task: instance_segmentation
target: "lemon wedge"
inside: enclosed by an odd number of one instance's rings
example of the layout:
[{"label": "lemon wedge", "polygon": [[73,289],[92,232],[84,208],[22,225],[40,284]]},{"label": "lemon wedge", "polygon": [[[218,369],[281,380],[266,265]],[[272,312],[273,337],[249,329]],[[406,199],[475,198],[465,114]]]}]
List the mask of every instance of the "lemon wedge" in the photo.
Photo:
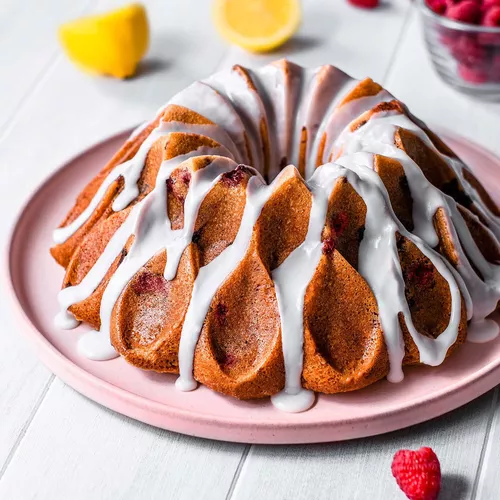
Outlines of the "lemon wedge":
[{"label": "lemon wedge", "polygon": [[265,52],[276,48],[288,40],[298,29],[301,19],[301,10],[299,0],[215,0],[213,13],[216,26],[219,33],[230,42],[253,52]]},{"label": "lemon wedge", "polygon": [[147,51],[149,40],[149,31],[147,17],[144,7],[139,4],[131,4],[122,8],[103,14],[82,18],[62,25],[59,30],[59,37],[62,45],[70,60],[85,70],[95,73],[108,75],[118,78],[124,78],[132,76],[135,72],[138,64]]}]

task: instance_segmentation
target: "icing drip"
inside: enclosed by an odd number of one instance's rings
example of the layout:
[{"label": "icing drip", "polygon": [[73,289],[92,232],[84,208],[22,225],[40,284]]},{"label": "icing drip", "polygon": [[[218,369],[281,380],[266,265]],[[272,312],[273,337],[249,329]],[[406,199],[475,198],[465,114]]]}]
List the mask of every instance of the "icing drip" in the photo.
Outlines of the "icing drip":
[{"label": "icing drip", "polygon": [[183,391],[193,390],[197,385],[193,378],[193,364],[196,345],[203,326],[204,321],[213,298],[219,288],[237,267],[245,255],[249,247],[255,224],[265,204],[273,192],[276,186],[292,167],[288,167],[279,174],[272,184],[266,185],[263,179],[259,176],[251,177],[247,185],[246,200],[245,208],[239,229],[234,242],[213,260],[199,271],[194,284],[190,302],[184,321],[179,348],[179,367],[180,375],[176,383],[176,387]]},{"label": "icing drip", "polygon": [[267,123],[266,113],[264,105],[258,93],[253,89],[249,87],[244,77],[244,74],[233,69],[230,73],[225,71],[214,74],[204,82],[226,98],[231,102],[235,110],[241,118],[245,126],[245,132],[249,135],[250,141],[249,141],[253,162],[254,168],[260,172],[264,172],[264,143],[260,133],[261,125],[263,120]]},{"label": "icing drip", "polygon": [[496,320],[486,319],[471,323],[468,328],[467,337],[467,341],[474,343],[484,343],[488,342],[497,338],[500,332],[500,328]]},{"label": "icing drip", "polygon": [[[60,328],[75,328],[79,323],[67,309],[92,295],[126,247],[131,246],[105,289],[100,308],[101,332],[86,332],[79,341],[79,351],[91,359],[102,360],[118,356],[109,339],[114,306],[125,287],[143,266],[158,253],[166,251],[165,279],[174,280],[182,254],[191,243],[200,205],[222,174],[251,159],[258,172],[265,173],[265,141],[269,142],[269,176],[275,180],[268,186],[258,173],[248,180],[244,212],[235,240],[208,264],[199,270],[183,325],[178,353],[180,373],[175,386],[184,391],[195,389],[193,366],[196,347],[210,305],[217,291],[235,270],[248,251],[256,223],[265,204],[285,176],[294,175],[292,166],[281,169],[283,159],[299,164],[302,129],[307,129],[307,141],[303,163],[312,202],[306,239],[271,273],[279,309],[285,370],[285,388],[270,399],[277,408],[290,412],[304,411],[314,404],[314,393],[302,387],[304,327],[303,314],[305,295],[322,256],[322,235],[330,196],[338,179],[344,176],[365,203],[367,209],[364,234],[359,247],[359,272],[371,288],[376,299],[390,363],[389,381],[400,381],[403,377],[404,341],[398,317],[402,313],[409,332],[419,351],[422,364],[437,365],[443,361],[450,346],[456,341],[461,318],[461,297],[465,302],[470,322],[468,339],[479,343],[498,336],[499,326],[485,317],[495,310],[500,297],[500,266],[487,261],[477,246],[455,201],[432,185],[412,159],[395,145],[395,133],[399,127],[412,131],[453,169],[486,224],[485,228],[496,242],[500,235],[500,218],[493,214],[464,176],[464,166],[459,160],[441,154],[421,128],[405,115],[392,112],[377,113],[352,133],[349,128],[351,122],[380,103],[394,100],[386,90],[339,105],[358,82],[331,66],[307,71],[291,63],[268,66],[248,73],[256,89],[250,88],[243,72],[220,73],[192,85],[177,95],[158,112],[159,117],[169,104],[184,106],[213,123],[161,122],[144,141],[133,158],[113,169],[83,212],[70,225],[54,230],[54,241],[62,244],[86,223],[116,180],[123,178],[123,187],[113,202],[113,211],[123,210],[134,201],[124,222],[113,235],[101,255],[80,283],[62,290],[59,295],[60,311],[55,320]],[[416,332],[405,296],[405,287],[396,241],[397,232],[414,243],[447,282],[451,297],[451,311],[448,326],[435,340]],[[138,183],[149,152],[156,140],[175,132],[195,134],[215,140],[220,146],[213,148],[204,147],[162,163],[152,192],[138,201]],[[373,169],[374,154],[397,159],[403,167],[413,201],[414,232],[410,234],[395,216],[385,186]],[[189,158],[203,155],[220,155],[204,168],[192,173],[184,206],[183,229],[173,230],[167,213],[167,182],[173,171]],[[457,271],[433,249],[440,243],[433,222],[434,214],[442,208],[458,259]],[[132,133],[132,140],[146,128],[147,122]],[[324,163],[341,153],[337,163]],[[270,137],[261,137],[263,123]],[[320,147],[322,154],[317,168]]]},{"label": "icing drip", "polygon": [[[101,329],[97,340],[97,334],[89,332],[80,339],[83,346],[92,343],[91,349],[81,348],[86,352],[92,352],[91,359],[109,359],[116,355],[109,341],[110,319],[114,305],[123,288],[133,276],[150,258],[163,249],[168,248],[165,244],[165,234],[170,235],[169,242],[174,254],[178,251],[182,255],[181,244],[187,245],[186,238],[192,231],[198,209],[209,189],[207,182],[211,185],[210,174],[217,179],[220,174],[233,169],[237,165],[234,161],[222,157],[214,161],[200,172],[195,172],[193,178],[200,181],[197,189],[188,193],[185,210],[186,230],[172,231],[166,210],[167,195],[166,182],[172,172],[184,161],[192,157],[221,152],[218,148],[209,148],[203,147],[184,155],[163,162],[158,174],[155,189],[141,202],[134,206],[125,221],[114,234],[92,268],[78,285],[65,288],[58,295],[60,310],[55,322],[59,327],[74,328],[79,324],[72,320],[68,308],[90,296],[102,281],[114,261],[120,254],[131,236],[135,235],[134,242],[122,263],[110,280],[103,295],[101,305]],[[182,243],[178,244],[177,237]]]},{"label": "icing drip", "polygon": [[317,169],[314,175],[307,184],[311,191],[312,197],[312,204],[307,234],[304,242],[291,253],[272,273],[281,321],[281,328],[286,380],[285,387],[281,392],[271,397],[273,404],[281,410],[289,412],[299,412],[308,409],[314,402],[314,395],[312,391],[307,391],[302,388],[301,379],[303,364],[303,312],[306,290],[313,277],[322,255],[322,246],[321,235],[325,224],[329,197],[337,180],[342,174],[342,170],[325,165]]},{"label": "icing drip", "polygon": [[[431,247],[435,247],[439,242],[433,223],[433,217],[438,209],[442,208],[449,222],[448,227],[454,247],[458,255],[458,263],[457,270],[461,277],[459,284],[468,309],[468,320],[481,321],[495,310],[500,297],[500,266],[487,261],[477,246],[453,198],[442,192],[429,182],[418,165],[403,151],[395,146],[394,136],[398,127],[413,131],[430,149],[438,154],[450,166],[460,179],[463,179],[462,164],[459,160],[441,154],[423,131],[405,115],[390,112],[376,114],[364,125],[353,133],[346,129],[339,138],[338,145],[347,157],[351,157],[357,152],[366,152],[388,156],[398,160],[404,169],[413,201],[414,234],[418,236]],[[490,212],[477,194],[468,183],[464,182],[467,194],[472,197],[488,222],[487,230],[497,227],[500,220]],[[480,278],[472,266],[471,261],[484,278]]]},{"label": "icing drip", "polygon": [[[436,252],[426,245],[421,239],[407,231],[394,214],[386,189],[381,179],[372,169],[360,164],[352,157],[343,157],[337,162],[347,168],[346,176],[350,184],[362,198],[367,207],[364,236],[361,242],[359,252],[359,272],[365,279],[371,288],[377,300],[379,315],[388,351],[390,364],[390,372],[387,378],[394,383],[403,379],[402,362],[404,355],[404,342],[398,316],[402,312],[408,330],[419,350],[421,362],[432,366],[440,365],[444,360],[448,349],[456,340],[461,317],[461,294],[451,265]],[[451,296],[451,312],[448,326],[435,340],[422,335],[415,329],[404,293],[405,285],[399,260],[396,239],[397,232],[416,245],[423,255],[427,257],[443,278],[447,281]],[[365,161],[370,162],[371,158],[368,154]]]}]

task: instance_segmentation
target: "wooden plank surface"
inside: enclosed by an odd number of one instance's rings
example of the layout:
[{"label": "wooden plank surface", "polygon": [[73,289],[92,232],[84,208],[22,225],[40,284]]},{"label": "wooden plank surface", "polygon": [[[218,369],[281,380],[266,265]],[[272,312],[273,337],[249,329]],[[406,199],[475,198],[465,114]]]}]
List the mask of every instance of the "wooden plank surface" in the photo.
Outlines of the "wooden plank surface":
[{"label": "wooden plank surface", "polygon": [[17,0],[1,0],[0,5],[0,71],[2,75],[0,79],[0,134],[17,112],[27,101],[37,86],[41,84],[60,56],[57,40],[57,27],[66,20],[80,15],[91,6],[92,0],[74,0],[67,2],[56,2],[50,3],[37,0],[26,0],[21,2]]},{"label": "wooden plank surface", "polygon": [[88,400],[56,378],[43,402],[15,456],[0,482],[0,499],[26,499],[35,498],[79,500],[128,498],[133,499],[208,499],[225,497],[240,460],[244,445],[219,442],[188,437],[155,428],[116,414]]},{"label": "wooden plank surface", "polygon": [[417,449],[423,446],[431,446],[440,458],[444,477],[442,494],[440,500],[463,500],[471,498],[475,474],[481,453],[485,433],[492,410],[493,392],[479,400],[456,411],[426,423],[396,432],[367,439],[321,445],[268,447],[262,446],[253,446],[242,468],[233,496],[234,500],[248,500],[258,498],[268,498],[276,500],[295,499],[345,499],[354,500],[403,498],[391,474],[390,466],[394,453],[401,448]]},{"label": "wooden plank surface", "polygon": [[[0,343],[9,354],[0,365],[0,498],[29,499],[86,498],[173,498],[178,499],[315,498],[403,498],[389,473],[392,455],[400,447],[432,446],[440,456],[445,475],[442,499],[500,498],[497,475],[500,459],[500,405],[495,391],[457,411],[420,426],[379,437],[330,445],[277,447],[233,445],[185,437],[146,426],[116,414],[84,398],[52,376],[39,362],[19,334],[4,288],[0,286]],[[123,82],[84,75],[59,54],[54,36],[56,24],[82,11],[95,12],[123,3],[119,0],[36,2],[37,23],[24,19],[29,4],[6,0],[0,7],[0,60],[12,77],[0,79],[0,104],[5,111],[0,119],[0,168],[8,169],[8,182],[0,183],[0,209],[6,220],[0,226],[0,241],[5,241],[14,214],[27,194],[56,166],[95,141],[147,118],[170,96],[194,80],[235,63],[254,66],[285,56],[308,67],[331,62],[358,77],[370,76],[384,84],[424,119],[450,128],[498,152],[499,107],[477,103],[446,88],[432,71],[422,44],[419,22],[408,0],[394,0],[373,13],[354,9],[342,0],[304,0],[304,22],[299,35],[282,49],[267,56],[251,56],[236,48],[228,49],[215,33],[209,18],[210,2],[153,0],[146,2],[152,29],[152,47],[139,77]],[[25,30],[32,29],[33,40],[22,40]]]}]

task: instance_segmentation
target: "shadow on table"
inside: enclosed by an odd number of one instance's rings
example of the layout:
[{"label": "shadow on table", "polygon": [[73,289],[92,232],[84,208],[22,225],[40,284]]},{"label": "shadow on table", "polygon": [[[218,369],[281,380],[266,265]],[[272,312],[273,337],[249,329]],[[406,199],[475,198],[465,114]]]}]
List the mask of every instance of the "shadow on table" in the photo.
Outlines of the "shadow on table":
[{"label": "shadow on table", "polygon": [[469,483],[466,478],[458,474],[447,473],[449,474],[443,474],[442,479],[441,488],[441,492],[439,496],[439,500],[465,500],[468,496],[469,487]]}]

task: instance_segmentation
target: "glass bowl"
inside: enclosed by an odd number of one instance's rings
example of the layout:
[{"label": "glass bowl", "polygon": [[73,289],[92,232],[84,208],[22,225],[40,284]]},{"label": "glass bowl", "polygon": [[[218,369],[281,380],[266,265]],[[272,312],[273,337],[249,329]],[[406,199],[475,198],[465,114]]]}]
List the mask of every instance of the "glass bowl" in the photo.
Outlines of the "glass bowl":
[{"label": "glass bowl", "polygon": [[418,0],[423,24],[425,41],[434,67],[443,80],[459,91],[484,99],[500,101],[500,28],[471,25],[455,21],[435,13],[426,5],[425,0]]}]

